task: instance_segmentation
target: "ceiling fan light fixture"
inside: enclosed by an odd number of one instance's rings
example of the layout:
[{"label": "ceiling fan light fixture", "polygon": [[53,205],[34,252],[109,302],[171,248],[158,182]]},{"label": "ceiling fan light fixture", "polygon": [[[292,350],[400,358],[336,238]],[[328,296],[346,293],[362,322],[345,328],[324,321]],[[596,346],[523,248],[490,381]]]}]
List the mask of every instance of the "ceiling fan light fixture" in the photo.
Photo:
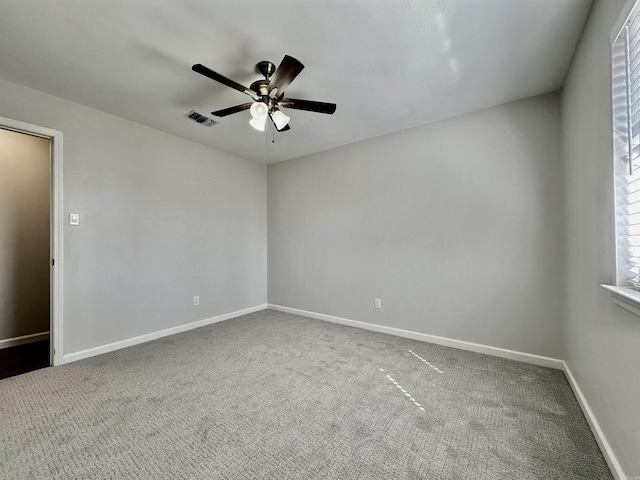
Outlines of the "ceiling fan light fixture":
[{"label": "ceiling fan light fixture", "polygon": [[269,109],[266,103],[262,102],[254,102],[250,108],[250,112],[253,119],[258,120],[266,119],[267,114]]},{"label": "ceiling fan light fixture", "polygon": [[275,110],[271,115],[274,123],[278,131],[282,130],[288,123],[290,119],[291,118],[279,110]]},{"label": "ceiling fan light fixture", "polygon": [[267,115],[265,115],[261,118],[252,118],[249,122],[250,125],[255,129],[259,131],[264,131],[266,123]]}]

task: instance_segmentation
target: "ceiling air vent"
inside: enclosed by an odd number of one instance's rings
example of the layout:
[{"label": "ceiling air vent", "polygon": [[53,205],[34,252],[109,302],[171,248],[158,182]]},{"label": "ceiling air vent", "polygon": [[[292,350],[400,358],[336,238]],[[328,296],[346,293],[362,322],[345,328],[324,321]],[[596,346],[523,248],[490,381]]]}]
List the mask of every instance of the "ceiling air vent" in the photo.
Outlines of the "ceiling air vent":
[{"label": "ceiling air vent", "polygon": [[202,125],[209,127],[215,125],[219,123],[199,113],[194,110],[192,110],[184,116]]}]

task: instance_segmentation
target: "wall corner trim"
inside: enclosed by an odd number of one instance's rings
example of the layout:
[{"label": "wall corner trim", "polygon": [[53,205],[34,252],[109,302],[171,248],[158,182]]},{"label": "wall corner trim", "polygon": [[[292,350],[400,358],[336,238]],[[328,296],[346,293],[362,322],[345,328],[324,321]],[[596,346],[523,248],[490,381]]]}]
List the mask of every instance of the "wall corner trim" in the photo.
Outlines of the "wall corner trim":
[{"label": "wall corner trim", "polygon": [[566,361],[563,361],[563,370],[568,381],[586,418],[589,425],[598,445],[610,469],[615,480],[624,480],[631,477],[626,476],[602,430],[582,391],[581,390]]},{"label": "wall corner trim", "polygon": [[161,338],[223,321],[263,310],[267,308],[266,304],[260,305],[216,316],[154,332],[96,347],[64,355],[63,360],[64,364],[87,358],[147,342]]},{"label": "wall corner trim", "polygon": [[559,359],[521,352],[449,338],[384,326],[328,315],[282,306],[268,303],[268,308],[279,311],[350,326],[431,343],[494,356],[561,370],[563,369],[563,361]]}]

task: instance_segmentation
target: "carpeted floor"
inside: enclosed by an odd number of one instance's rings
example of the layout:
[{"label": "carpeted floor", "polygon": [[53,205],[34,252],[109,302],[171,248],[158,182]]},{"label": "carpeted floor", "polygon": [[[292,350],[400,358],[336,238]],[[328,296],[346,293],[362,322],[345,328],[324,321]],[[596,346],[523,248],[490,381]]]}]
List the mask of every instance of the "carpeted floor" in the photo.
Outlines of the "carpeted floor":
[{"label": "carpeted floor", "polygon": [[612,478],[564,375],[559,371],[267,310],[163,339],[59,367],[48,368],[0,381],[0,478],[9,479],[433,479],[607,479]]}]

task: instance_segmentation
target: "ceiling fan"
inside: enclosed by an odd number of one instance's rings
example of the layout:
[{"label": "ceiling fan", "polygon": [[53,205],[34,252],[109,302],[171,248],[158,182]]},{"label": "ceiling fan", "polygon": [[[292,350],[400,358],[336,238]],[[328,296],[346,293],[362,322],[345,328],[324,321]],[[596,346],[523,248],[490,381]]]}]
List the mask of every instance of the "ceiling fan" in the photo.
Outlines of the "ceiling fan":
[{"label": "ceiling fan", "polygon": [[254,101],[212,112],[214,116],[223,117],[249,109],[252,117],[249,123],[254,128],[260,131],[264,131],[267,118],[271,120],[277,130],[282,131],[290,130],[289,122],[290,118],[279,109],[284,108],[296,109],[328,114],[334,114],[337,104],[289,98],[284,96],[284,91],[303,69],[304,65],[300,61],[286,54],[277,69],[271,61],[262,61],[256,64],[256,72],[262,74],[265,78],[253,82],[248,88],[216,72],[201,64],[192,65],[192,70],[214,80],[243,93],[251,97]]}]

